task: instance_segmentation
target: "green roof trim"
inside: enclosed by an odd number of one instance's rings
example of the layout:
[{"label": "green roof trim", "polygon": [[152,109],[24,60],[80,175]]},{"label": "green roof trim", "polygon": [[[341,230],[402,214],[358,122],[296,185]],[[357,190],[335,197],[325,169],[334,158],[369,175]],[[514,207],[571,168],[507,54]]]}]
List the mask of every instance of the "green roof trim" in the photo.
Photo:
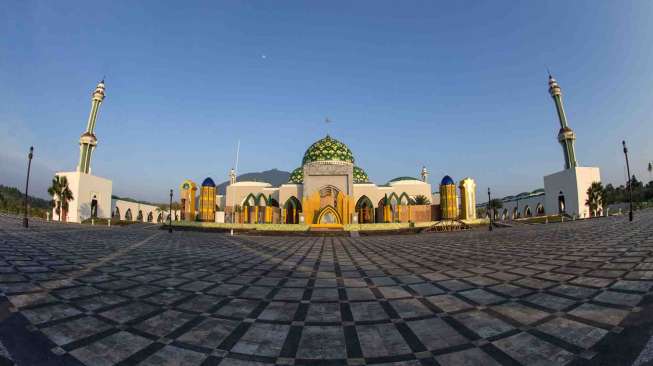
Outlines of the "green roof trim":
[{"label": "green roof trim", "polygon": [[400,181],[411,181],[409,180],[421,181],[418,179],[413,177],[405,176],[401,176],[403,177],[398,177],[391,180],[388,183]]}]

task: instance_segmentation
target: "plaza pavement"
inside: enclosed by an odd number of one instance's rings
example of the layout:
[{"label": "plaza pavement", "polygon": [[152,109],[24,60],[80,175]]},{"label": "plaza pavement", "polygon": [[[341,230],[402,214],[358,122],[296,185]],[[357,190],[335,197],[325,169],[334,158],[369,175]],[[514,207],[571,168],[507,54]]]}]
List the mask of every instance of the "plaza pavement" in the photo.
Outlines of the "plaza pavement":
[{"label": "plaza pavement", "polygon": [[632,365],[649,338],[653,324],[652,288],[653,284],[653,210],[639,212],[632,224],[624,217],[603,218],[558,224],[517,226],[488,232],[483,230],[451,233],[350,238],[228,236],[224,234],[180,232],[171,234],[145,225],[113,228],[34,222],[28,231],[20,227],[20,219],[0,215],[0,364],[37,365],[366,365],[537,365],[572,364]]}]

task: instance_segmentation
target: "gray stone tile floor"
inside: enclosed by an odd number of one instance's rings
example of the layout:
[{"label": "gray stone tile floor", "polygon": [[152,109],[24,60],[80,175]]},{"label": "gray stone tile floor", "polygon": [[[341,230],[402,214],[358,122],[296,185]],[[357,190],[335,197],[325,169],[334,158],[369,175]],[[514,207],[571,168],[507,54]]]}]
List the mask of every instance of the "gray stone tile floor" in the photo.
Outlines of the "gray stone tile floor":
[{"label": "gray stone tile floor", "polygon": [[166,232],[143,226],[109,228],[34,222],[29,230],[22,229],[18,219],[0,215],[0,297],[8,311],[0,311],[0,322],[17,316],[24,320],[27,333],[45,340],[39,343],[59,364],[112,365],[457,365],[533,365],[598,364],[611,345],[642,324],[629,320],[650,317],[653,283],[653,211],[642,211],[631,224],[622,217],[543,225],[520,225],[498,230],[394,236],[346,237],[282,237],[228,236],[220,233]]}]

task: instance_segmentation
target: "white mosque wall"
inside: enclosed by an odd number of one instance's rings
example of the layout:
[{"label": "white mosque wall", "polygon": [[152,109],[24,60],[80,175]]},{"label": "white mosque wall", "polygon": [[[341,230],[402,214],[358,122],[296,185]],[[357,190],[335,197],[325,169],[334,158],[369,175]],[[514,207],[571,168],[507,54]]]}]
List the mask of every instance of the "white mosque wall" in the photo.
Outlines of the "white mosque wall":
[{"label": "white mosque wall", "polygon": [[409,197],[414,198],[415,196],[422,195],[430,199],[431,195],[431,185],[425,182],[417,180],[411,180],[405,181],[390,182],[389,185],[394,193],[399,196],[405,192]]},{"label": "white mosque wall", "polygon": [[589,207],[585,204],[587,197],[587,190],[593,182],[601,182],[599,167],[576,167],[551,174],[544,177],[544,183],[546,195],[546,201],[545,205],[546,211],[550,214],[558,214],[559,210],[559,206],[560,196],[564,196],[564,210],[568,215],[583,218],[590,217]]},{"label": "white mosque wall", "polygon": [[372,203],[376,209],[380,200],[384,197],[387,192],[389,196],[392,191],[389,187],[379,187],[372,183],[361,183],[353,185],[353,190],[354,202],[357,203],[360,198],[364,196],[368,197]]},{"label": "white mosque wall", "polygon": [[[82,221],[91,217],[91,202],[95,196],[97,203],[97,218],[111,218],[111,205],[112,181],[104,178],[76,171],[74,172],[59,172],[54,175],[67,178],[69,188],[73,194],[73,200],[69,201],[66,216],[66,221],[81,223]],[[60,220],[54,209],[52,216],[54,220]]]},{"label": "white mosque wall", "polygon": [[379,205],[379,201],[386,196],[390,197],[393,192],[398,197],[405,193],[411,198],[421,195],[431,199],[431,185],[421,181],[414,180],[412,181],[403,181],[390,183],[389,186],[378,186],[372,183],[362,183],[354,184],[353,190],[354,202],[358,202],[361,197],[366,196],[371,200],[376,209]]},{"label": "white mosque wall", "polygon": [[227,186],[226,191],[226,203],[225,207],[232,207],[235,205],[242,205],[249,194],[253,194],[255,196],[262,194],[268,195],[274,193],[275,189],[268,183],[262,182],[252,182],[244,181],[243,182],[239,182]]},{"label": "white mosque wall", "polygon": [[283,184],[279,187],[278,192],[278,198],[279,206],[283,208],[283,207],[289,198],[294,197],[300,202],[302,202],[303,192],[303,184],[293,184],[289,183],[287,184]]},{"label": "white mosque wall", "polygon": [[[544,192],[530,193],[529,195],[517,196],[502,200],[503,207],[496,210],[494,218],[502,221],[505,220],[510,220],[541,215],[546,214],[545,205],[545,196]],[[483,203],[481,207],[486,206]]]},{"label": "white mosque wall", "polygon": [[[127,201],[118,199],[111,199],[111,210],[113,218],[119,220],[148,222],[157,223],[160,214],[162,222],[167,219],[168,210],[159,210],[159,207],[152,205],[136,202]],[[128,210],[131,214],[131,220],[126,220]],[[142,214],[142,219],[138,221],[139,213],[140,211]],[[151,216],[151,220],[147,219]],[[173,215],[173,220],[175,219]]]}]

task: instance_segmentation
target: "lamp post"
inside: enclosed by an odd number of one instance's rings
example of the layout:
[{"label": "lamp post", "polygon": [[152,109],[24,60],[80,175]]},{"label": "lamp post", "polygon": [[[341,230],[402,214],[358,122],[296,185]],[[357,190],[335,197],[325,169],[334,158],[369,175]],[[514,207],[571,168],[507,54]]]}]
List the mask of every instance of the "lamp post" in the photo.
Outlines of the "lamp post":
[{"label": "lamp post", "polygon": [[173,191],[174,190],[170,189],[170,195],[169,214],[169,225],[168,232],[171,233],[172,233],[172,205]]},{"label": "lamp post", "polygon": [[632,191],[632,184],[630,171],[629,169],[628,150],[626,146],[625,139],[622,143],[623,147],[623,151],[625,155],[625,159],[626,161],[628,178],[627,181],[629,193],[629,221],[633,221],[633,212]]},{"label": "lamp post", "polygon": [[33,146],[31,146],[29,151],[28,158],[28,165],[26,183],[25,189],[24,204],[24,211],[23,226],[27,229],[29,225],[28,220],[28,191],[29,181],[31,166],[31,161],[33,157]]},{"label": "lamp post", "polygon": [[493,229],[492,220],[491,201],[491,194],[489,186],[488,189],[488,204],[487,209],[489,216],[489,231],[492,231]]}]

